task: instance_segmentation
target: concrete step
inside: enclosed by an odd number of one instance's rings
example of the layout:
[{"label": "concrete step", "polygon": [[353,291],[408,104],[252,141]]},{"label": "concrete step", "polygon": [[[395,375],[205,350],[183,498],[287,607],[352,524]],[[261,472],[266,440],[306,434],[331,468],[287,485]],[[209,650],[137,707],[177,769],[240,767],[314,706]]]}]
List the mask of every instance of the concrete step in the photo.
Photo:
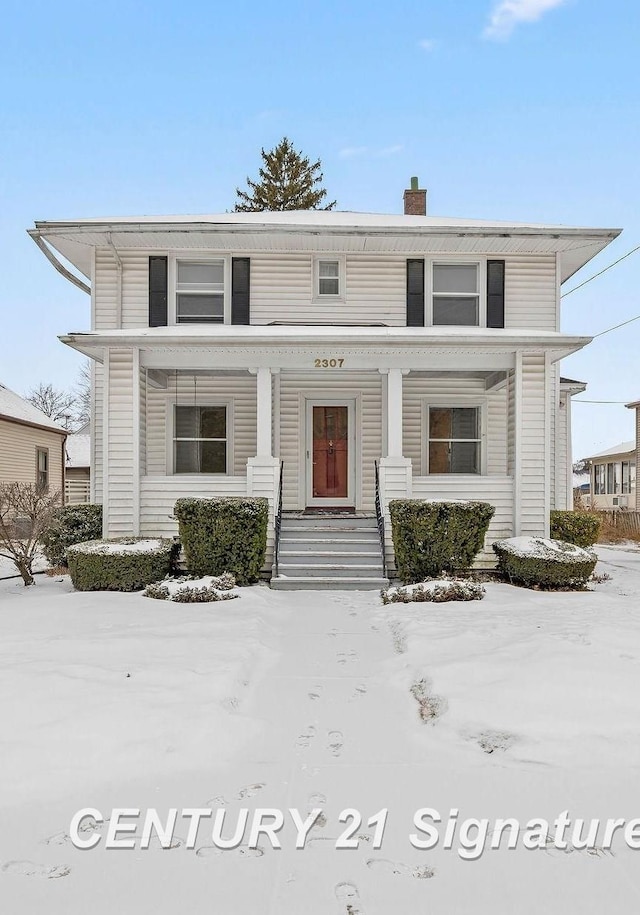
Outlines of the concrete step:
[{"label": "concrete step", "polygon": [[286,549],[281,547],[279,553],[279,563],[307,566],[310,562],[315,565],[324,564],[332,566],[339,565],[357,566],[374,564],[381,565],[382,558],[380,549],[367,551],[350,551],[336,549],[317,551]]},{"label": "concrete step", "polygon": [[321,577],[333,577],[337,580],[342,578],[361,577],[382,577],[382,563],[360,564],[352,566],[337,563],[331,564],[327,563],[297,564],[279,561],[279,575],[289,576],[289,575],[314,578]]},{"label": "concrete step", "polygon": [[377,522],[375,517],[349,517],[331,518],[316,516],[292,518],[283,515],[281,523],[283,529],[293,529],[298,530],[303,529],[326,530],[337,531],[343,529],[347,530],[360,529],[377,529]]},{"label": "concrete step", "polygon": [[337,579],[333,577],[322,577],[312,578],[300,576],[280,576],[271,578],[271,588],[279,590],[365,590],[378,591],[389,586],[388,579],[377,577],[348,577]]},{"label": "concrete step", "polygon": [[305,552],[310,555],[320,552],[331,551],[355,553],[366,553],[375,552],[380,553],[380,542],[378,536],[367,538],[347,538],[338,540],[323,538],[300,538],[291,537],[281,538],[279,543],[280,553],[287,552]]},{"label": "concrete step", "polygon": [[334,530],[326,528],[299,528],[295,529],[283,526],[280,535],[281,540],[318,540],[348,542],[352,540],[361,540],[370,542],[379,540],[379,534],[377,529],[363,528],[344,529]]}]

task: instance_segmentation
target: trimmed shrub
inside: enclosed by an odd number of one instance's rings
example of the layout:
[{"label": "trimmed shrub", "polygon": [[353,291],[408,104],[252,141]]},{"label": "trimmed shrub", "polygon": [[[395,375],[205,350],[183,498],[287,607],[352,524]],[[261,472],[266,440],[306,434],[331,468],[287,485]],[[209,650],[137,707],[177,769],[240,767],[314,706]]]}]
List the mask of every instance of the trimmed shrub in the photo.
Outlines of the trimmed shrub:
[{"label": "trimmed shrub", "polygon": [[443,573],[455,573],[469,568],[483,546],[486,533],[495,508],[488,503],[479,501],[457,502],[449,501],[435,502],[413,499],[389,501],[394,550],[399,577],[406,583],[422,582],[426,579],[436,577]]},{"label": "trimmed shrub", "polygon": [[597,562],[597,556],[593,551],[587,550],[570,543],[550,539],[518,537],[497,541],[492,546],[497,555],[500,569],[509,580],[526,586],[552,590],[584,590]]},{"label": "trimmed shrub", "polygon": [[187,576],[168,578],[162,581],[151,584],[143,591],[144,596],[156,599],[187,603],[204,602],[227,600],[239,597],[239,594],[235,592],[235,579],[233,575],[227,572],[217,577],[206,576],[201,578],[194,578]]},{"label": "trimmed shrub", "polygon": [[550,515],[551,521],[550,538],[556,540],[571,543],[584,548],[589,547],[596,543],[599,535],[601,522],[600,517],[594,513],[558,510],[553,510]]},{"label": "trimmed shrub", "polygon": [[86,504],[64,506],[56,510],[51,523],[43,533],[40,539],[45,556],[52,566],[67,566],[66,551],[69,546],[79,543],[101,538],[103,520],[102,505]]},{"label": "trimmed shrub", "polygon": [[171,539],[119,538],[115,540],[96,540],[67,547],[67,554],[70,576],[75,589],[83,591],[102,590],[127,592],[140,590],[168,575],[171,570],[179,545]]},{"label": "trimmed shrub", "polygon": [[208,499],[187,498],[179,499],[175,504],[174,513],[179,522],[180,539],[186,555],[187,566],[191,574],[197,576],[220,576],[226,571],[232,572],[238,585],[246,585],[256,582],[265,559],[267,537],[268,503],[267,498],[230,497],[219,497]]},{"label": "trimmed shrub", "polygon": [[435,579],[426,582],[399,587],[392,587],[381,591],[383,604],[395,603],[460,601],[481,600],[485,595],[485,588],[480,584],[470,580],[448,579]]}]

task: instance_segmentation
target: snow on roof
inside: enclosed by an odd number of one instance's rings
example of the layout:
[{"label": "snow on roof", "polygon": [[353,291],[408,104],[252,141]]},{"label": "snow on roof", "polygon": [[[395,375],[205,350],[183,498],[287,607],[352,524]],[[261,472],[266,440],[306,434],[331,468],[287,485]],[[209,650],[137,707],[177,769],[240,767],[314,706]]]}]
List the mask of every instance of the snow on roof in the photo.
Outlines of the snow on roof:
[{"label": "snow on roof", "polygon": [[78,432],[69,436],[66,443],[67,460],[66,465],[69,468],[82,468],[90,466],[90,435]]},{"label": "snow on roof", "polygon": [[4,385],[0,383],[0,415],[20,422],[49,428],[54,431],[66,434],[66,430],[54,422],[45,414],[15,392]]},{"label": "snow on roof", "polygon": [[631,452],[635,452],[636,444],[634,440],[622,442],[613,447],[586,458],[583,460],[593,461],[599,458],[620,454],[626,454]]}]

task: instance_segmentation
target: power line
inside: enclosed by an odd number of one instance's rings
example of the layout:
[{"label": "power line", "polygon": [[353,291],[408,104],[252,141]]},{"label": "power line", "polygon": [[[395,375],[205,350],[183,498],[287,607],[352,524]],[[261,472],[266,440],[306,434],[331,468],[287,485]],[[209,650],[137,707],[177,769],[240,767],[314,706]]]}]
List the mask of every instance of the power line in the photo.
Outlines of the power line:
[{"label": "power line", "polygon": [[584,281],[561,295],[561,299],[576,291],[603,274],[640,249],[640,245],[639,245],[625,254],[618,259]]},{"label": "power line", "polygon": [[621,323],[609,328],[594,335],[594,339],[601,336],[611,332],[615,330],[625,326],[638,320],[640,320],[640,315],[638,315]]},{"label": "power line", "polygon": [[622,405],[626,405],[627,401],[620,401],[598,400],[588,400],[584,399],[572,398],[572,403],[600,404]]}]

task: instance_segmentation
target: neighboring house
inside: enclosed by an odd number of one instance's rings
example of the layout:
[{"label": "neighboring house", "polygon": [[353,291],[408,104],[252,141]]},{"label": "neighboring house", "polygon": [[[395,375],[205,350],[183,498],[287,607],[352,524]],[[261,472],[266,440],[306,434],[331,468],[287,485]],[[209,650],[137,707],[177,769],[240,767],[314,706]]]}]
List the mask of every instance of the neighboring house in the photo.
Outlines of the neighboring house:
[{"label": "neighboring house", "polygon": [[65,478],[64,451],[67,432],[29,402],[0,383],[0,483],[21,482],[47,487],[51,491],[64,492]]},{"label": "neighboring house", "polygon": [[76,432],[68,436],[66,444],[66,463],[65,502],[69,504],[88,503],[91,497],[90,488],[90,425],[88,422]]},{"label": "neighboring house", "polygon": [[635,508],[636,500],[636,450],[635,441],[626,441],[585,459],[590,468],[590,488],[589,492],[590,506],[595,509]]},{"label": "neighboring house", "polygon": [[[488,500],[497,509],[487,538],[548,534],[550,508],[571,506],[570,398],[576,383],[560,379],[559,361],[586,346],[590,336],[560,333],[560,285],[619,235],[619,230],[426,217],[426,193],[414,181],[405,194],[404,216],[315,211],[37,222],[30,234],[58,269],[91,294],[91,331],[61,336],[63,342],[93,359],[92,500],[103,503],[105,536],[174,534],[173,504],[178,496],[265,495],[272,505],[268,555],[272,557],[281,465],[284,512],[328,509],[375,514],[377,465],[379,499],[389,530],[387,504],[393,498]],[[70,276],[56,252],[76,267],[88,282]]]},{"label": "neighboring house", "polygon": [[[628,409],[635,409],[635,438],[634,447],[635,467],[637,468],[640,463],[640,400],[637,400],[626,405]],[[631,503],[631,507],[640,512],[640,490],[636,486],[635,495],[635,504]]]}]

